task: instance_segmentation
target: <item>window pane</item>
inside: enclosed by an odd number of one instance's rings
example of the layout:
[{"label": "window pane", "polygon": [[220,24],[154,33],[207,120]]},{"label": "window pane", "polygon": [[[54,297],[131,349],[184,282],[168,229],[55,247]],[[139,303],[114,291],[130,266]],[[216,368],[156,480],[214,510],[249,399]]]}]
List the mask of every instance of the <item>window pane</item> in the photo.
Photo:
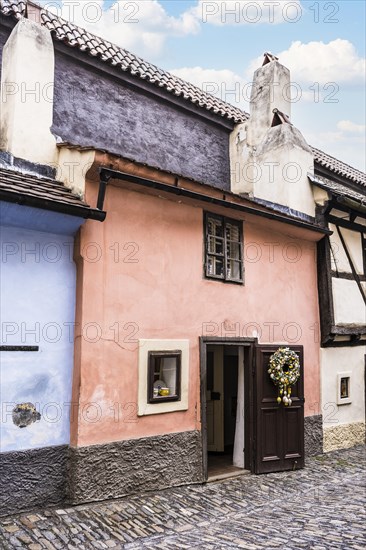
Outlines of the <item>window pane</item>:
[{"label": "window pane", "polygon": [[223,221],[215,218],[208,218],[207,222],[208,230],[208,234],[213,236],[222,237],[223,237]]},{"label": "window pane", "polygon": [[208,256],[207,259],[207,274],[212,276],[216,276],[223,277],[224,271],[224,263],[223,259],[212,256]]},{"label": "window pane", "polygon": [[345,378],[341,378],[341,384],[340,391],[341,397],[342,399],[350,397],[349,384],[350,379],[347,377],[343,377]]},{"label": "window pane", "polygon": [[242,279],[241,272],[241,262],[239,261],[232,260],[228,260],[227,265],[227,278],[233,280],[240,280]]},{"label": "window pane", "polygon": [[223,255],[224,249],[223,243],[223,239],[217,237],[209,236],[208,239],[208,252],[211,254],[219,254]]},{"label": "window pane", "polygon": [[229,259],[240,260],[241,258],[240,254],[241,248],[240,243],[234,242],[228,242],[227,245],[227,255]]},{"label": "window pane", "polygon": [[169,389],[169,396],[173,396],[177,395],[177,361],[176,357],[166,357],[168,358],[163,358],[162,362],[161,373],[161,378],[165,383],[165,387]]},{"label": "window pane", "polygon": [[226,223],[226,236],[227,240],[238,242],[240,242],[240,231],[238,226],[231,223]]}]

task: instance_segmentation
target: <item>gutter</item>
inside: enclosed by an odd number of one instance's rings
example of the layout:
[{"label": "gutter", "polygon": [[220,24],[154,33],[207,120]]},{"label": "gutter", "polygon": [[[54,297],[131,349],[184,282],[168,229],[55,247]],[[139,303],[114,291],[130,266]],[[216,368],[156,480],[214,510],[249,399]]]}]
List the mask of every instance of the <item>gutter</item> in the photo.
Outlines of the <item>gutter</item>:
[{"label": "gutter", "polygon": [[152,180],[136,176],[123,172],[101,167],[99,170],[100,174],[100,183],[97,206],[101,211],[103,207],[107,184],[111,178],[123,181],[164,192],[211,204],[244,213],[250,214],[268,219],[277,221],[326,235],[333,234],[330,230],[304,221],[291,218],[279,214],[256,209],[252,207],[225,200],[212,197],[205,194]]},{"label": "gutter", "polygon": [[93,209],[87,206],[81,206],[57,202],[38,197],[30,196],[26,194],[0,189],[0,200],[41,209],[70,215],[76,217],[80,217],[86,219],[91,219],[102,222],[106,219],[106,212],[98,209]]}]

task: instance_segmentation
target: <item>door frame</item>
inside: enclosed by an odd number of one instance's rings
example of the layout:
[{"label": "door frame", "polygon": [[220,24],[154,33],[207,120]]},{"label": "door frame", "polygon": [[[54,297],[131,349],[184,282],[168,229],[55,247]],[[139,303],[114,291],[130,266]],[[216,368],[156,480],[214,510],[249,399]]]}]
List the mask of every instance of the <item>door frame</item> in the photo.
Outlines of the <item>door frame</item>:
[{"label": "door frame", "polygon": [[208,480],[207,451],[207,431],[206,398],[207,372],[207,345],[235,346],[240,346],[244,348],[244,385],[245,397],[244,401],[245,413],[244,431],[245,443],[245,468],[254,473],[254,405],[254,394],[253,373],[255,357],[255,347],[258,343],[258,338],[240,337],[213,337],[199,337],[200,353],[200,376],[201,426],[202,448],[202,457],[204,481]]}]

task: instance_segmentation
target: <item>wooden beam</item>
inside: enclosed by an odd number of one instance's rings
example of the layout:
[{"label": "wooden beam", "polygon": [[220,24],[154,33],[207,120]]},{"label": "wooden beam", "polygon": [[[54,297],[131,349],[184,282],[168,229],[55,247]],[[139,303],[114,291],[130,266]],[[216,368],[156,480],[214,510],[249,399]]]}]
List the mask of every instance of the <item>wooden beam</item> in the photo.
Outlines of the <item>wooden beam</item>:
[{"label": "wooden beam", "polygon": [[327,218],[328,223],[331,223],[345,228],[351,230],[360,232],[366,234],[366,226],[347,220],[344,220],[338,217],[330,215],[328,215]]},{"label": "wooden beam", "polygon": [[343,247],[345,252],[352,271],[353,277],[357,284],[365,304],[366,306],[366,295],[361,283],[360,279],[353,263],[353,261],[345,241],[342,233],[338,225],[337,224],[336,228]]}]

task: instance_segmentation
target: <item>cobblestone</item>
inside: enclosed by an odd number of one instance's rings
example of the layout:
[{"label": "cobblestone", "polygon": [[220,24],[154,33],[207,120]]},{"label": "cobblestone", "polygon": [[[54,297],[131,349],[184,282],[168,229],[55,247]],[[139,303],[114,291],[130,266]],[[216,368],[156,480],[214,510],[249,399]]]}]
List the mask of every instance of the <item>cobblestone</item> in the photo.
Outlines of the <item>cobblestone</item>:
[{"label": "cobblestone", "polygon": [[15,548],[31,550],[72,550],[119,549],[182,550],[186,549],[207,550],[243,548],[247,550],[274,549],[297,550],[305,549],[318,550],[364,550],[366,546],[366,518],[365,447],[357,447],[308,459],[306,468],[300,471],[254,476],[245,476],[211,484],[181,487],[154,493],[141,494],[117,500],[83,505],[72,508],[42,510],[0,519],[0,548],[6,550]]}]

